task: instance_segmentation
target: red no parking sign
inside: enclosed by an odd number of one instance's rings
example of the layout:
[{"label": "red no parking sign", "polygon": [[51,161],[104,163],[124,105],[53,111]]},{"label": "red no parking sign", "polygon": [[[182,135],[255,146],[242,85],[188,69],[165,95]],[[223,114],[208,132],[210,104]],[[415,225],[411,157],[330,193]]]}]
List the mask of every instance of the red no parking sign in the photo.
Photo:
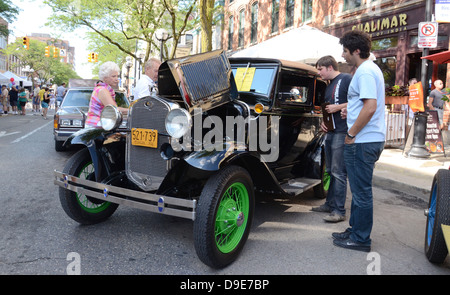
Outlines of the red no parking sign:
[{"label": "red no parking sign", "polygon": [[418,47],[421,48],[433,48],[437,47],[438,33],[438,23],[434,22],[421,22],[420,24],[419,22],[418,35]]}]

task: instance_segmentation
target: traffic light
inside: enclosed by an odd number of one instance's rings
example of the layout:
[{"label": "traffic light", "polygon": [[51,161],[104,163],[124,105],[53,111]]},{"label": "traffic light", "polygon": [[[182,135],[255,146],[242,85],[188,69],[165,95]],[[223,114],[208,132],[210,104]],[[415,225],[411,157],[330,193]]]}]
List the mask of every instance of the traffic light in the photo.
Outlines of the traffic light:
[{"label": "traffic light", "polygon": [[59,56],[59,47],[58,49],[55,45],[55,47],[53,47],[53,57],[56,58]]},{"label": "traffic light", "polygon": [[23,49],[24,47],[27,51],[29,48],[29,38],[27,37],[23,37]]},{"label": "traffic light", "polygon": [[45,55],[46,57],[50,57],[50,48],[51,47],[47,46],[45,48]]},{"label": "traffic light", "polygon": [[92,63],[98,62],[98,54],[94,52],[92,52],[88,54],[88,61],[90,62],[94,62]]}]

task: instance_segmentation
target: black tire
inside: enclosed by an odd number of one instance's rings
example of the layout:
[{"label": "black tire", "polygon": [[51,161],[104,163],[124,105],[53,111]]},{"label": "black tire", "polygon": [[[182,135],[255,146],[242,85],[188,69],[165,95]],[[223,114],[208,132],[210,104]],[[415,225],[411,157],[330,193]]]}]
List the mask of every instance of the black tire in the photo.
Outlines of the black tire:
[{"label": "black tire", "polygon": [[64,151],[65,151],[65,147],[63,146],[64,142],[65,141],[59,141],[55,140],[55,149],[57,152]]},{"label": "black tire", "polygon": [[[254,212],[254,193],[252,180],[248,172],[243,168],[236,166],[228,166],[218,172],[209,178],[203,189],[198,202],[196,218],[194,222],[194,243],[197,254],[201,261],[212,268],[222,268],[236,260],[244,246],[249,234]],[[232,205],[233,200],[240,200],[234,204],[237,206]],[[234,198],[230,198],[229,192],[233,194]]]},{"label": "black tire", "polygon": [[439,169],[434,177],[431,189],[428,211],[425,238],[425,254],[429,261],[433,263],[442,263],[445,259],[448,253],[448,252],[442,230],[441,224],[450,225],[450,170]]},{"label": "black tire", "polygon": [[[106,202],[92,198],[86,196],[60,187],[59,190],[60,201],[63,209],[69,217],[81,224],[95,224],[103,221],[110,217],[114,213],[118,206],[117,204]],[[83,148],[83,149],[74,154],[68,161],[63,170],[63,173],[91,180],[95,180],[95,179],[91,157],[87,148]]]}]

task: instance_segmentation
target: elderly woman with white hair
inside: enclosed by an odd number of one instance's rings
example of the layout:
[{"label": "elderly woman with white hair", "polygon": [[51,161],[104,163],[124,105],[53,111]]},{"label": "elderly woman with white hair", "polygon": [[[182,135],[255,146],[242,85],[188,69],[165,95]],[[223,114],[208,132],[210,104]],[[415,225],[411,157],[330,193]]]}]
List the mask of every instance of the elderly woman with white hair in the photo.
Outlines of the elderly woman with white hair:
[{"label": "elderly woman with white hair", "polygon": [[[89,107],[88,115],[85,123],[86,127],[92,127],[97,128],[101,127],[100,124],[100,119],[101,113],[103,109],[106,105],[113,105],[117,107],[117,104],[115,100],[115,92],[113,88],[118,86],[119,79],[119,69],[118,65],[113,62],[108,61],[102,64],[99,68],[99,79],[101,80],[96,85],[91,96]],[[118,107],[119,111],[123,113],[127,113],[129,109]]]}]

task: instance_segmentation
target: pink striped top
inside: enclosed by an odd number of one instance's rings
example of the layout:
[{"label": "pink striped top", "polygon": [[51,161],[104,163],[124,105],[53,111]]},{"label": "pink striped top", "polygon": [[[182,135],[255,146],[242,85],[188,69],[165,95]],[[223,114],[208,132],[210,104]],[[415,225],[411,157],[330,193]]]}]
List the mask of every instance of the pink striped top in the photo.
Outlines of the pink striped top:
[{"label": "pink striped top", "polygon": [[102,82],[97,84],[93,91],[90,102],[89,107],[88,115],[84,126],[88,127],[101,128],[100,118],[102,110],[103,110],[104,106],[100,100],[98,96],[98,94],[101,89],[105,89],[109,91],[113,99],[115,99],[115,94],[114,90],[107,84]]}]

